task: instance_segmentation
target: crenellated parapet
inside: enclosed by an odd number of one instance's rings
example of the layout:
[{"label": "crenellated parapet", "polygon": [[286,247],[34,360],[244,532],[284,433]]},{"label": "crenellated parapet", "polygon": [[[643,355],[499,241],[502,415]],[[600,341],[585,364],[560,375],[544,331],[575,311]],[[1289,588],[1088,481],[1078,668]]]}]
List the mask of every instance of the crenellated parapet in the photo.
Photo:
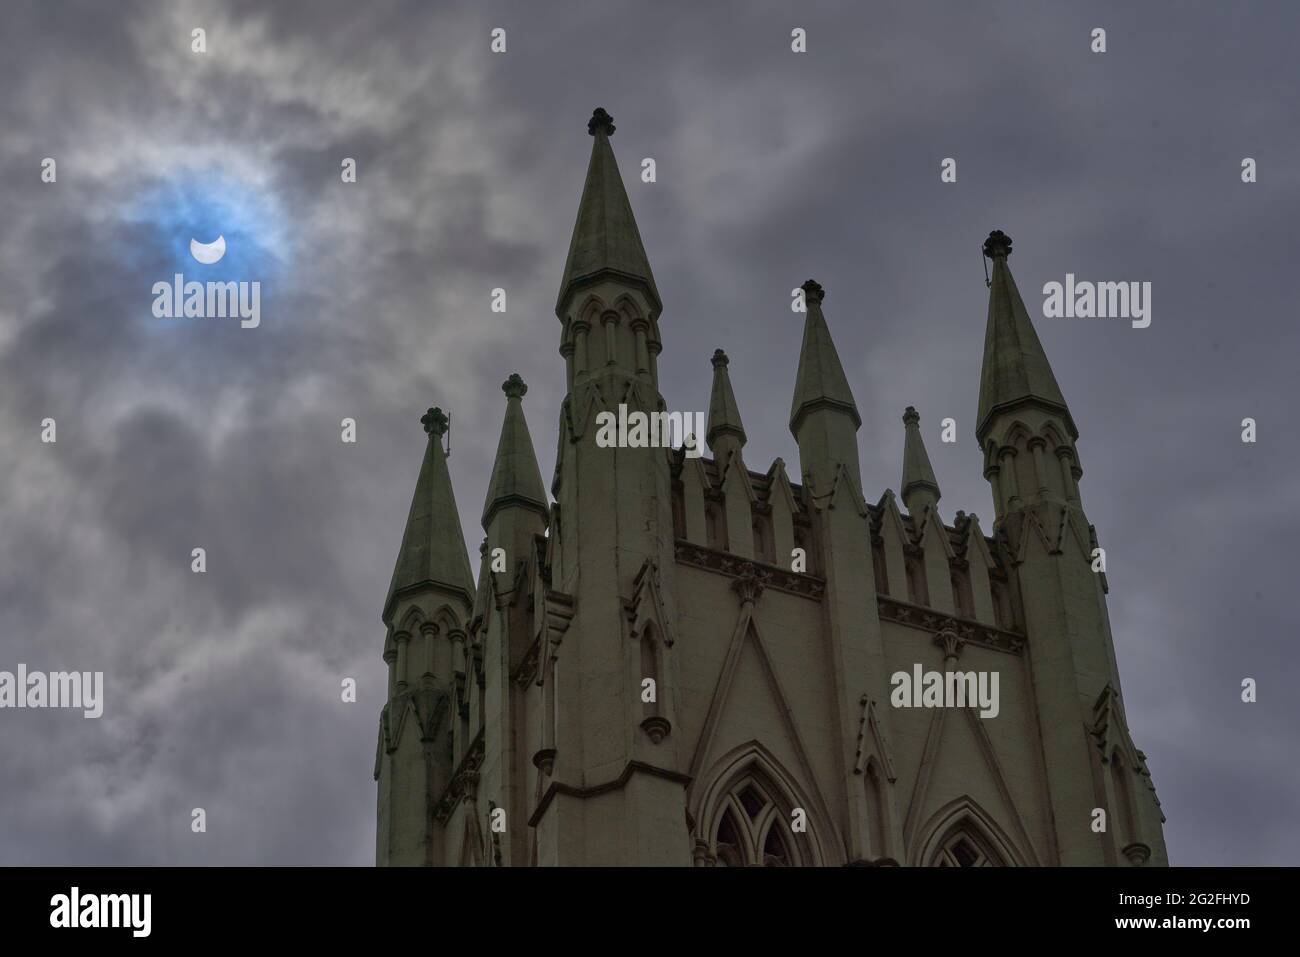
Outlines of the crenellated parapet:
[{"label": "crenellated parapet", "polygon": [[705,457],[689,458],[680,449],[670,453],[674,537],[703,547],[787,569],[794,567],[795,549],[802,549],[804,570],[811,568],[806,559],[813,554],[812,519],[802,486],[790,483],[783,460],[777,458],[765,474],[748,470],[735,459],[724,463]]},{"label": "crenellated parapet", "polygon": [[[892,491],[887,491],[876,505],[868,505],[866,529],[870,539],[875,590],[881,596],[975,620],[988,626],[1012,629],[1017,619],[1007,572],[1009,552],[994,539],[985,535],[976,516],[959,511],[952,525],[944,524],[934,507],[917,517],[901,512]],[[736,567],[747,561],[792,572],[794,549],[801,548],[809,563],[802,568],[815,579],[818,545],[813,506],[803,486],[790,483],[779,458],[766,473],[747,471],[744,491],[739,495],[755,546],[752,554],[734,549],[728,529],[734,527],[736,510],[729,507],[723,467],[710,458],[688,459],[680,451],[673,454],[673,511],[678,560],[703,567]],[[932,597],[935,592],[948,596],[940,606]],[[936,581],[941,577],[945,587],[941,593]]]}]

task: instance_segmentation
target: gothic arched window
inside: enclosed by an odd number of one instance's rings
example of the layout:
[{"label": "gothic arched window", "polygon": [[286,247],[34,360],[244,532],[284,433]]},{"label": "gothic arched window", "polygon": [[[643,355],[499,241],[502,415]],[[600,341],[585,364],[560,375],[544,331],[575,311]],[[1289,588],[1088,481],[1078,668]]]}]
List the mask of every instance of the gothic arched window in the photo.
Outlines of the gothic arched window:
[{"label": "gothic arched window", "polygon": [[773,792],[756,776],[745,777],[727,796],[714,838],[713,854],[718,866],[793,866],[799,862],[792,842],[784,832],[790,829],[791,816],[783,811]]},{"label": "gothic arched window", "polygon": [[1012,838],[999,823],[966,794],[941,807],[920,831],[921,837],[911,845],[910,863],[915,866],[938,867],[992,867],[1037,866],[1038,862],[1021,827],[1019,842]]},{"label": "gothic arched window", "polygon": [[742,850],[745,841],[730,809],[724,815],[720,822],[716,840],[716,866],[735,867],[745,866],[746,861]]},{"label": "gothic arched window", "polygon": [[740,867],[746,866],[788,867],[811,863],[801,848],[792,827],[792,813],[776,788],[755,770],[741,777],[723,798],[708,852],[716,866]]},{"label": "gothic arched window", "polygon": [[939,845],[928,865],[938,867],[991,867],[1006,866],[1001,858],[977,832],[971,828],[963,826],[952,830]]},{"label": "gothic arched window", "polygon": [[792,854],[779,827],[769,827],[763,848],[762,860],[763,866],[772,867],[787,867],[792,865]]}]

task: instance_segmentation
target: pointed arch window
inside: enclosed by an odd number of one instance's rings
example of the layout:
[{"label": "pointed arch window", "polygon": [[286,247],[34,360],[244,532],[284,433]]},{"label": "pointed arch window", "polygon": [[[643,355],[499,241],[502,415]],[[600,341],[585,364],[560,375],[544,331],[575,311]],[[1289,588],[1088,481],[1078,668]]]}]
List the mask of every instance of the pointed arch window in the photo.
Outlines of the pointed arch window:
[{"label": "pointed arch window", "polygon": [[722,801],[708,852],[715,866],[739,867],[745,866],[790,867],[811,863],[791,827],[792,816],[778,790],[759,773],[750,773],[739,779]]},{"label": "pointed arch window", "polygon": [[762,861],[764,867],[787,867],[792,866],[792,855],[785,839],[778,828],[770,827],[764,843]]},{"label": "pointed arch window", "polygon": [[970,827],[963,826],[954,829],[940,844],[928,866],[941,867],[994,867],[1007,866],[1001,858],[982,837]]},{"label": "pointed arch window", "polygon": [[1004,830],[1002,825],[966,794],[941,807],[920,832],[924,836],[912,844],[910,861],[914,866],[937,867],[993,867],[1038,866],[1038,862],[1022,826],[1015,820],[1020,840],[1015,840]]},{"label": "pointed arch window", "polygon": [[732,812],[729,808],[724,814],[719,824],[715,848],[716,866],[733,867],[745,866],[746,862],[743,849],[745,841]]}]

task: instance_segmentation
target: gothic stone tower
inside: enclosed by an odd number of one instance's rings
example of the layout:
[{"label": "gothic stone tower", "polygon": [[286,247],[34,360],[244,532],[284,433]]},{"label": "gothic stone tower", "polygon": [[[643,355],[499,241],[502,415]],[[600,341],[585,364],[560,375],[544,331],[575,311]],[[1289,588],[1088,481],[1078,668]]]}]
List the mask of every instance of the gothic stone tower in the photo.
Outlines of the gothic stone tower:
[{"label": "gothic stone tower", "polygon": [[[804,283],[806,318],[789,423],[801,457],[795,482],[780,458],[760,473],[745,461],[746,435],[722,350],[715,352],[706,439],[712,458],[656,447],[607,447],[596,440],[600,412],[666,412],[657,378],[662,304],[611,147],[613,120],[599,109],[589,123],[593,149],[556,305],[567,390],[559,415],[559,450],[549,496],[543,484],[522,405],[527,386],[515,375],[506,380],[504,420],[481,519],[485,534],[476,586],[471,574],[441,441],[447,418],[435,408],[424,417],[427,447],[384,612],[390,693],[381,718],[375,771],[379,786],[377,863],[396,865],[1166,865],[1161,812],[1146,765],[1127,728],[1105,601],[1106,579],[1094,560],[1097,539],[1082,506],[1075,425],[1008,269],[1011,239],[995,231],[984,246],[993,267],[976,430],[996,510],[989,536],[973,513],[945,522],[915,408],[906,409],[900,504],[889,489],[872,505],[863,494],[857,442],[861,419],[830,333],[819,284]],[[895,697],[895,675],[931,672],[999,676],[997,715],[963,700],[907,708]]]}]

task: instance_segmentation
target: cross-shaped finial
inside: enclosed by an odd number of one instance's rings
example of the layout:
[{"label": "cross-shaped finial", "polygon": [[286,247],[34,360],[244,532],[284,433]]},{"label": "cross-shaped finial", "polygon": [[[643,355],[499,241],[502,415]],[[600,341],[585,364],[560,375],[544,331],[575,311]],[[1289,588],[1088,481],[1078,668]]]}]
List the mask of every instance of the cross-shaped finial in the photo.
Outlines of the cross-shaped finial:
[{"label": "cross-shaped finial", "polygon": [[607,136],[611,136],[615,132],[615,128],[611,115],[603,108],[597,107],[588,123],[588,129],[589,135],[595,136],[598,130],[604,132]]},{"label": "cross-shaped finial", "polygon": [[502,389],[508,398],[522,398],[526,393],[528,387],[517,373],[512,373],[506,381],[502,384]]},{"label": "cross-shaped finial", "polygon": [[1012,250],[1012,239],[1001,230],[995,230],[990,233],[983,246],[984,255],[991,259],[1009,256]]},{"label": "cross-shaped finial", "polygon": [[823,287],[816,280],[809,279],[803,283],[801,287],[805,292],[805,300],[817,303],[819,304],[824,301],[825,295]]},{"label": "cross-shaped finial", "polygon": [[437,407],[429,409],[420,420],[426,432],[440,437],[446,433],[448,425],[448,417]]}]

